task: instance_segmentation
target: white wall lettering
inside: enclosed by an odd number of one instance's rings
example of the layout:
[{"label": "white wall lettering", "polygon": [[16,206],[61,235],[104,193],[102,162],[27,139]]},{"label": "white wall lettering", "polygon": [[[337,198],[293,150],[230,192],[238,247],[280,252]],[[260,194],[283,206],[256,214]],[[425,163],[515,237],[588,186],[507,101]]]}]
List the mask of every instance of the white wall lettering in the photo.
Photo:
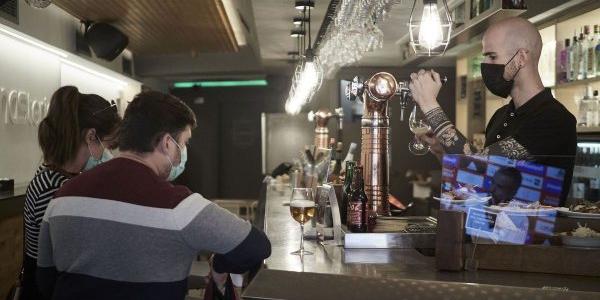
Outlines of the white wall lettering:
[{"label": "white wall lettering", "polygon": [[4,88],[0,88],[0,116],[3,120],[4,124],[11,125],[21,125],[38,126],[48,112],[49,104],[46,96],[40,100],[33,98],[29,92],[14,90],[9,90]]}]

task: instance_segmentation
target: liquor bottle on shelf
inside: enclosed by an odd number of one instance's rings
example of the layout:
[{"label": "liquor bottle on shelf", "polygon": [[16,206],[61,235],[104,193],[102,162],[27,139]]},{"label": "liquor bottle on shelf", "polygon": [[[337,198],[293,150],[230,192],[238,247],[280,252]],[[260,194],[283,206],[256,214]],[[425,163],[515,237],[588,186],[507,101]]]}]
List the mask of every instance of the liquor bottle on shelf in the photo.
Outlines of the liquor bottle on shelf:
[{"label": "liquor bottle on shelf", "polygon": [[575,44],[576,40],[569,40],[573,42],[574,43],[570,43],[570,44],[567,50],[567,81],[572,81],[576,79],[575,71],[574,66],[575,52],[576,48]]},{"label": "liquor bottle on shelf", "polygon": [[[586,88],[585,94],[582,99],[576,101],[578,105],[578,111],[577,126],[592,126],[590,122],[593,122],[593,116],[592,112],[590,108],[591,104],[593,103],[593,99],[591,97],[591,86],[587,85]],[[591,117],[592,119],[588,119]]]},{"label": "liquor bottle on shelf", "polygon": [[592,113],[591,115],[592,119],[587,121],[592,124],[590,126],[596,127],[600,126],[600,99],[599,95],[598,90],[594,90],[593,93],[593,97],[590,103],[591,103],[590,108],[591,106]]},{"label": "liquor bottle on shelf", "polygon": [[565,39],[564,46],[561,50],[559,56],[558,63],[559,71],[557,75],[557,82],[562,83],[570,81],[569,62],[569,55],[570,41],[569,39]]},{"label": "liquor bottle on shelf", "polygon": [[[587,52],[588,56],[587,67],[587,78],[592,78],[596,77],[597,67],[596,56],[595,49],[598,41],[597,38],[597,33],[598,27],[596,24],[594,27],[594,33],[589,32],[588,39],[588,48]],[[588,31],[590,30],[590,26],[586,26]]]},{"label": "liquor bottle on shelf", "polygon": [[354,172],[351,190],[352,188],[351,196],[348,203],[347,225],[348,229],[352,232],[362,233],[367,232],[368,220],[368,207],[367,209],[368,199],[364,190],[363,169],[361,165],[354,168]]},{"label": "liquor bottle on shelf", "polygon": [[592,127],[596,126],[596,117],[598,109],[597,105],[597,101],[595,99],[592,95],[591,88],[589,85],[586,89],[586,98],[589,98],[583,100],[587,102],[586,107],[586,117],[587,125],[588,127]]},{"label": "liquor bottle on shelf", "polygon": [[578,43],[578,74],[577,79],[580,80],[586,79],[587,75],[587,42],[582,29],[580,33]]},{"label": "liquor bottle on shelf", "polygon": [[573,81],[578,79],[579,67],[579,45],[577,36],[575,32],[574,31],[574,35],[572,39],[572,44],[570,48],[570,52],[569,57],[570,67],[569,67],[571,72],[570,81]]},{"label": "liquor bottle on shelf", "polygon": [[594,25],[595,43],[594,51],[595,55],[596,69],[596,76],[600,76],[600,25]]},{"label": "liquor bottle on shelf", "polygon": [[352,183],[355,165],[356,167],[356,162],[351,161],[346,162],[347,170],[346,174],[345,174],[343,191],[342,198],[342,202],[340,214],[342,224],[347,224],[347,216],[349,200],[351,196],[352,188]]}]

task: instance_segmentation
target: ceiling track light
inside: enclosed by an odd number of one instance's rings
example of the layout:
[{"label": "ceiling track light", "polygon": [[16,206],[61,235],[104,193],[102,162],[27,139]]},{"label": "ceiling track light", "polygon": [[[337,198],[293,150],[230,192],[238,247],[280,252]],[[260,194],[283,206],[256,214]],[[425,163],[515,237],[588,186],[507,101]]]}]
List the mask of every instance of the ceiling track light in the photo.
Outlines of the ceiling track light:
[{"label": "ceiling track light", "polygon": [[296,30],[292,30],[290,34],[291,37],[298,38],[302,37],[307,33],[303,30],[295,29]]},{"label": "ceiling track light", "polygon": [[291,36],[298,37],[297,43],[298,49],[298,62],[295,68],[291,86],[285,104],[285,112],[292,115],[298,114],[302,109],[302,107],[311,101],[322,84],[323,74],[319,58],[314,52],[311,45],[312,42],[310,21],[311,10],[314,6],[314,1],[295,1],[295,8],[302,10],[302,18],[294,18],[294,25],[298,20],[300,27],[292,31]]},{"label": "ceiling track light", "polygon": [[298,10],[302,10],[306,9],[309,10],[313,9],[315,5],[313,0],[304,0],[302,1],[295,1],[295,8]]},{"label": "ceiling track light", "polygon": [[294,17],[293,20],[293,24],[299,26],[306,22],[309,22],[309,19],[308,18],[298,17]]}]

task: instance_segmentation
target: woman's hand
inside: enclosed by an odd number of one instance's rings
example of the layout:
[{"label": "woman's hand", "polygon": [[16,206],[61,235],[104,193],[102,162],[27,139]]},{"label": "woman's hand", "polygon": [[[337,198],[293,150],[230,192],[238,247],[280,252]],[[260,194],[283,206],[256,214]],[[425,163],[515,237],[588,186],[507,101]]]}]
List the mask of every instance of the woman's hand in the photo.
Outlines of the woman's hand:
[{"label": "woman's hand", "polygon": [[417,72],[410,75],[411,81],[409,85],[413,98],[420,108],[425,113],[439,106],[437,99],[438,94],[442,84],[439,74],[433,70],[427,71],[422,69]]}]

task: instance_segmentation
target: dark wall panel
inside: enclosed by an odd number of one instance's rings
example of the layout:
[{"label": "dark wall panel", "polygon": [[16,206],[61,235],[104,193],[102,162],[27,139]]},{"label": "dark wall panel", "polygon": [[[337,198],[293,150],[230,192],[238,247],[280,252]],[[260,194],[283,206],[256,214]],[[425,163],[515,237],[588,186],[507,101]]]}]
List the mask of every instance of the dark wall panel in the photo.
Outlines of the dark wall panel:
[{"label": "dark wall panel", "polygon": [[186,170],[178,182],[187,185],[193,192],[198,192],[211,199],[257,199],[262,178],[261,169],[261,112],[279,112],[283,111],[284,92],[286,94],[290,78],[282,76],[276,77],[267,77],[268,86],[264,87],[204,88],[173,89],[172,93],[190,105],[198,117],[198,127],[194,130]]},{"label": "dark wall panel", "polygon": [[198,126],[192,131],[192,137],[188,151],[188,160],[185,171],[176,181],[187,186],[193,191],[201,193],[205,197],[212,199],[219,197],[219,183],[218,179],[219,165],[219,130],[220,114],[219,101],[205,97],[199,96],[195,90],[192,89],[188,90],[176,90],[175,94],[188,104],[196,114]]}]

